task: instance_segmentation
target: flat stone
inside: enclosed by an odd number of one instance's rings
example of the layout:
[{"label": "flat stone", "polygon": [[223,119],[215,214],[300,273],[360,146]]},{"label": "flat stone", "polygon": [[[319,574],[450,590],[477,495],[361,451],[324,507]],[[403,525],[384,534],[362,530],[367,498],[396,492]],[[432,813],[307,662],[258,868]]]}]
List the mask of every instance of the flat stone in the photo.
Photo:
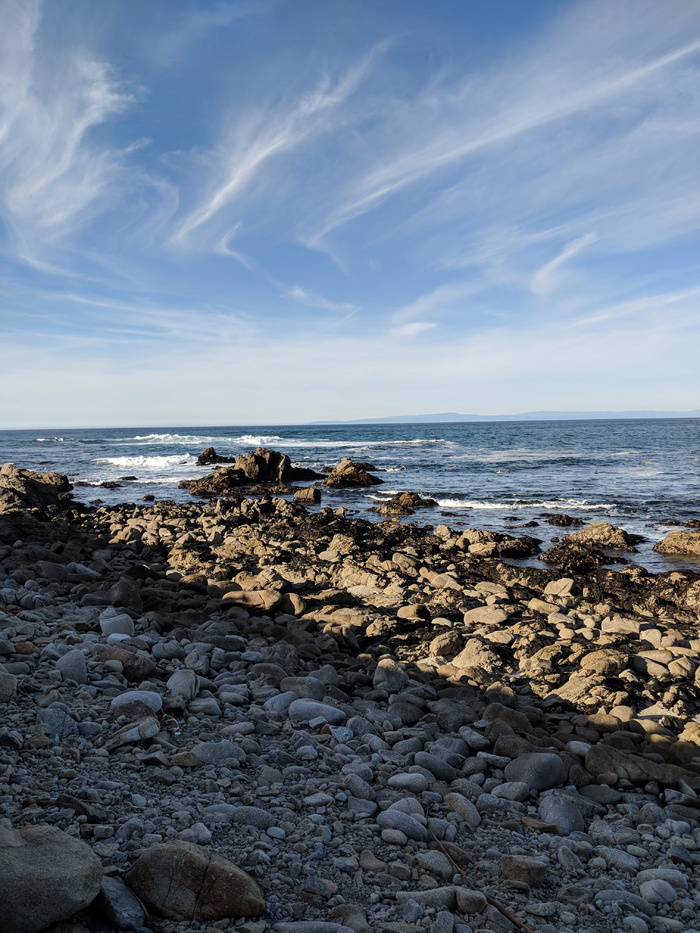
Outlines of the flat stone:
[{"label": "flat stone", "polygon": [[276,820],[269,812],[261,808],[253,806],[241,806],[235,808],[231,816],[231,822],[249,826],[253,826],[260,829],[269,829],[275,824]]},{"label": "flat stone", "polygon": [[679,896],[673,886],[663,879],[654,879],[645,881],[639,885],[640,894],[643,899],[653,905],[661,905],[673,903]]},{"label": "flat stone", "polygon": [[347,717],[345,713],[333,706],[309,699],[297,699],[290,704],[288,712],[291,720],[297,722],[308,722],[313,719],[321,717],[326,722],[333,725],[341,725],[346,721]]},{"label": "flat stone", "polygon": [[154,691],[140,690],[134,690],[120,694],[113,698],[110,704],[110,710],[117,714],[122,708],[131,704],[140,704],[148,708],[154,713],[160,712],[163,704],[161,695]]},{"label": "flat stone", "polygon": [[146,925],[146,916],[140,902],[130,889],[119,879],[115,877],[103,877],[98,902],[102,910],[110,921],[120,930],[141,931]]},{"label": "flat stone", "polygon": [[503,874],[508,880],[525,883],[533,887],[543,883],[547,875],[548,863],[542,859],[521,855],[503,855],[500,860],[500,867]]},{"label": "flat stone", "polygon": [[118,613],[114,608],[107,608],[100,616],[99,622],[101,631],[104,636],[116,635],[124,635],[128,637],[133,637],[135,633],[134,623],[131,617],[125,613]]}]

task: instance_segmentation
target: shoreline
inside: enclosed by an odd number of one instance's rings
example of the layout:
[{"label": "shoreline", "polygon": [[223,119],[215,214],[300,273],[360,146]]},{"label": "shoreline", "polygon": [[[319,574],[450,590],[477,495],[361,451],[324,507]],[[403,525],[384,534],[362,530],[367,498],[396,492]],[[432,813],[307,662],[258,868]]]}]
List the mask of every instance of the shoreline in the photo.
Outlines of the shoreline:
[{"label": "shoreline", "polygon": [[[443,525],[432,532],[411,524],[365,521],[325,507],[315,514],[274,494],[184,503],[124,504],[82,512],[61,479],[12,475],[15,505],[0,512],[0,700],[4,716],[0,771],[0,827],[48,826],[75,840],[77,875],[96,857],[104,874],[102,902],[86,901],[76,923],[81,930],[96,930],[109,902],[123,929],[204,930],[215,916],[173,917],[143,876],[149,858],[217,853],[247,874],[238,879],[247,926],[222,919],[218,929],[303,933],[322,920],[330,932],[516,929],[509,916],[538,933],[620,930],[620,912],[639,921],[628,930],[688,931],[700,908],[700,676],[698,672],[700,572],[648,573],[636,566],[573,573],[505,564],[488,539],[472,540]],[[131,890],[150,908],[140,927],[123,926]]]}]

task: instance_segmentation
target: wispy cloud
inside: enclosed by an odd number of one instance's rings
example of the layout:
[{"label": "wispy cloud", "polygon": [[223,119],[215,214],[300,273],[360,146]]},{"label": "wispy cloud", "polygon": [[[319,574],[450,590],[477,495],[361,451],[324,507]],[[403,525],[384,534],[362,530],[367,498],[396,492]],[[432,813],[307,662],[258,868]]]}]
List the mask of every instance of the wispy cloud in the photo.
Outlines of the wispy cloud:
[{"label": "wispy cloud", "polygon": [[30,0],[6,0],[0,54],[0,209],[18,255],[40,261],[41,247],[66,235],[114,197],[114,188],[122,166],[124,152],[95,140],[90,132],[124,110],[131,100],[107,65],[79,47],[46,50],[39,32],[41,6]]},{"label": "wispy cloud", "polygon": [[359,306],[354,304],[336,302],[322,296],[313,292],[298,286],[294,286],[285,292],[285,296],[290,298],[299,303],[306,306],[351,315],[360,310]]},{"label": "wispy cloud", "polygon": [[210,158],[216,167],[217,180],[200,202],[179,224],[172,238],[174,242],[185,243],[192,233],[205,225],[233,202],[256,181],[262,171],[272,160],[290,152],[311,139],[327,132],[334,126],[342,106],[355,91],[370,71],[382,49],[378,47],[334,81],[325,77],[312,91],[302,94],[291,104],[287,99],[281,104],[264,107],[258,106],[253,114],[229,127],[225,140]]},{"label": "wispy cloud", "polygon": [[552,291],[556,283],[556,272],[569,260],[595,241],[597,237],[592,233],[587,233],[574,241],[567,246],[554,258],[539,268],[532,277],[531,288],[534,293],[540,295],[546,295]]},{"label": "wispy cloud", "polygon": [[390,329],[388,333],[391,336],[412,338],[436,327],[436,323],[416,321],[398,326]]}]

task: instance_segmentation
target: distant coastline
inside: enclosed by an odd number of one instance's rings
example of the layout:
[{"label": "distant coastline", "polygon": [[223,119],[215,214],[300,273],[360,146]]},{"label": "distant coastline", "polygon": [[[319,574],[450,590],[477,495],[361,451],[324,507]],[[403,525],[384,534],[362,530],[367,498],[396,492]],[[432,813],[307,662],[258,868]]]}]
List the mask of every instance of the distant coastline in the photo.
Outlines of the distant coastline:
[{"label": "distant coastline", "polygon": [[666,411],[629,411],[617,412],[605,411],[589,412],[567,411],[545,411],[498,415],[463,414],[452,412],[417,415],[400,415],[377,418],[368,418],[348,420],[328,420],[309,422],[314,425],[349,424],[413,424],[464,422],[498,422],[521,421],[600,420],[658,419],[679,418],[700,418],[700,409],[682,412]]}]

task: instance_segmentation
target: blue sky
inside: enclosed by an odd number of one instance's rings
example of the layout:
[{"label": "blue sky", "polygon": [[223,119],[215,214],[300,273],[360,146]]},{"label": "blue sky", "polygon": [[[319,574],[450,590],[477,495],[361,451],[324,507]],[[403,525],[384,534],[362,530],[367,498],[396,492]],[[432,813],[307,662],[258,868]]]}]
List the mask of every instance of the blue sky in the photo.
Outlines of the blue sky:
[{"label": "blue sky", "polygon": [[3,426],[271,423],[451,411],[497,414],[535,410],[685,410],[700,407],[700,7],[698,0],[431,0],[235,0],[208,3],[190,0],[0,0],[0,262]]}]

